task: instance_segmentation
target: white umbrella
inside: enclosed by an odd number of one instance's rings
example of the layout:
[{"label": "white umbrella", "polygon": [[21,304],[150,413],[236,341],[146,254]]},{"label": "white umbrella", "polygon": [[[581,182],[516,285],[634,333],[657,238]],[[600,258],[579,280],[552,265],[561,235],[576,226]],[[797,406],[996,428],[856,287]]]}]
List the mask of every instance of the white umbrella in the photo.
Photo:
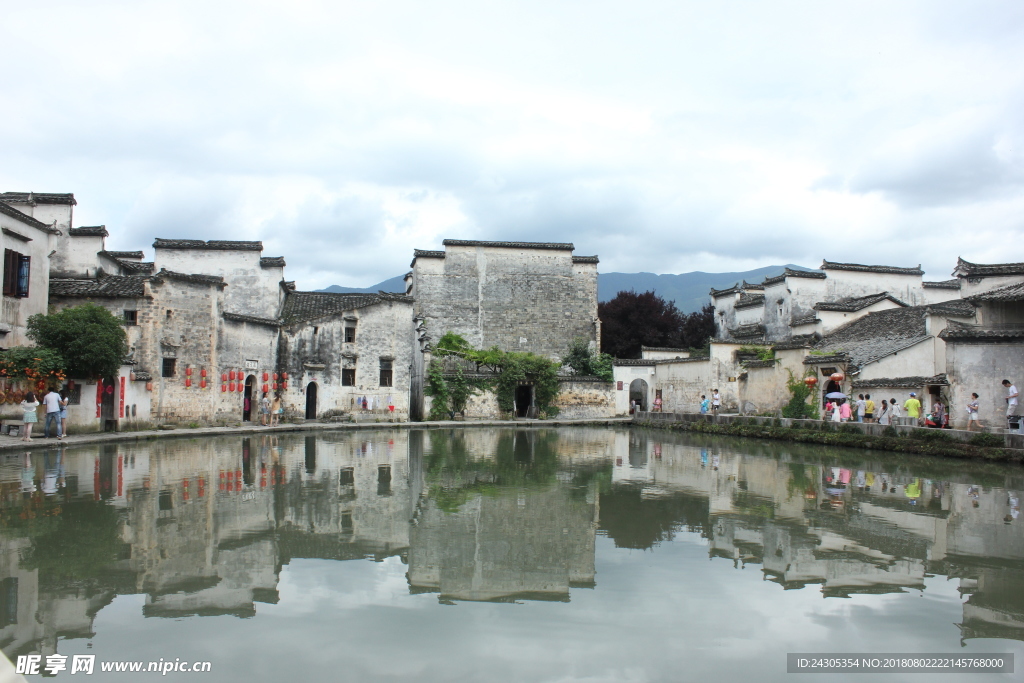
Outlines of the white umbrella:
[{"label": "white umbrella", "polygon": [[840,392],[832,392],[827,394],[826,393],[826,398],[847,398],[847,397],[844,393]]}]

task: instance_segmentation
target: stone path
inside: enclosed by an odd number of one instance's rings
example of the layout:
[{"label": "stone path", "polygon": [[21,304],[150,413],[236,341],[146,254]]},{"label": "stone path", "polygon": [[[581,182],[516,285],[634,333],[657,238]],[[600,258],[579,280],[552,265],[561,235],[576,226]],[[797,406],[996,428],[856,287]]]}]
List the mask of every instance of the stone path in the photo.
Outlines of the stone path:
[{"label": "stone path", "polygon": [[33,436],[32,442],[23,442],[20,437],[0,435],[0,451],[8,452],[51,448],[68,445],[83,445],[97,443],[144,441],[156,439],[210,437],[230,435],[271,434],[290,432],[350,431],[357,430],[462,428],[489,427],[542,428],[569,426],[602,426],[631,424],[632,418],[625,418],[532,420],[528,419],[404,422],[378,422],[334,423],[311,422],[282,424],[274,427],[264,427],[257,424],[228,427],[177,428],[169,430],[157,430],[114,432],[99,432],[71,435],[62,440]]}]

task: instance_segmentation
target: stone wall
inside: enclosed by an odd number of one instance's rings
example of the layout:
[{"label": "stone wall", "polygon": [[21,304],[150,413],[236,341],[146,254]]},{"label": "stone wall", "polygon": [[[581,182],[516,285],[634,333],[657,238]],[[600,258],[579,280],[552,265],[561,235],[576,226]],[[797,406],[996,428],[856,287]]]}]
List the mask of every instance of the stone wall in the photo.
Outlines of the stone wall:
[{"label": "stone wall", "polygon": [[[986,428],[1006,428],[1006,388],[1001,385],[1002,379],[1009,379],[1019,389],[1024,386],[1024,363],[1024,343],[967,343],[950,339],[946,343],[946,360],[952,405],[950,416],[953,425],[957,427],[966,426],[968,417],[964,406],[971,400],[971,393],[978,393],[980,406],[979,419]],[[1024,402],[1020,403],[1019,412],[1024,413]]]},{"label": "stone wall", "polygon": [[566,419],[585,419],[611,417],[616,416],[616,397],[615,384],[597,379],[586,379],[582,378],[568,379],[564,378],[560,381],[558,397],[554,404],[559,410],[558,417]]}]

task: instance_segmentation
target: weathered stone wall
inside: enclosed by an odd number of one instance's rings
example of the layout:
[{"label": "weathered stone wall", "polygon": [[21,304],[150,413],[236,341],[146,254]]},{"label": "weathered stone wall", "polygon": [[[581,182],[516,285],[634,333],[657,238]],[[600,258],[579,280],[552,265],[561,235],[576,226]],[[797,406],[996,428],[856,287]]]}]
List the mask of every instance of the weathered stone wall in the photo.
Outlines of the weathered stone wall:
[{"label": "weathered stone wall", "polygon": [[276,318],[281,308],[283,293],[280,284],[283,279],[283,267],[262,267],[260,261],[262,252],[253,250],[187,249],[170,249],[157,247],[155,251],[154,267],[156,271],[163,269],[183,273],[222,276],[229,285],[225,292],[223,311],[266,318]]},{"label": "weathered stone wall", "polygon": [[561,357],[573,338],[580,337],[597,343],[597,289],[596,264],[573,263],[571,250],[472,246],[447,246],[444,259],[417,256],[414,264],[412,293],[416,300],[416,313],[424,317],[427,328],[435,341],[447,331],[455,331],[477,348],[497,347],[507,351],[527,351],[551,357]]},{"label": "weathered stone wall", "polygon": [[[1006,417],[1006,389],[1001,385],[1002,379],[1009,379],[1019,390],[1024,384],[1024,363],[1024,343],[978,343],[974,344],[951,340],[946,343],[946,360],[952,405],[950,412],[951,421],[955,427],[966,427],[968,417],[965,408],[971,399],[971,393],[978,393],[980,406],[979,418],[986,428],[1005,428],[1007,424]],[[1024,413],[1024,402],[1020,403],[1019,412]]]},{"label": "weathered stone wall", "polygon": [[[357,400],[365,397],[373,402],[372,416],[407,420],[409,415],[410,386],[415,344],[411,303],[396,301],[387,301],[324,318],[283,328],[280,350],[281,366],[294,380],[289,386],[287,401],[301,414],[305,414],[308,388],[311,383],[317,384],[316,416],[329,411],[340,411],[361,415],[367,411],[357,406]],[[381,360],[390,361],[392,366],[392,387],[380,386]],[[355,385],[342,386],[342,370],[355,368]],[[345,343],[345,327],[355,325],[355,343]],[[395,406],[393,412],[388,409],[389,404]]]},{"label": "weathered stone wall", "polygon": [[604,381],[566,378],[560,380],[558,397],[554,404],[559,410],[558,417],[568,419],[583,419],[612,417],[616,416],[616,392],[614,383]]},{"label": "weathered stone wall", "polygon": [[[49,262],[48,255],[55,237],[34,225],[19,220],[0,212],[0,227],[29,240],[25,241],[6,233],[0,233],[0,255],[6,248],[30,257],[29,288],[27,297],[2,296],[2,307],[0,307],[0,330],[6,333],[0,335],[0,344],[5,348],[34,345],[25,334],[27,321],[30,315],[47,313],[47,298],[49,278]],[[0,262],[0,272],[4,264]]]}]

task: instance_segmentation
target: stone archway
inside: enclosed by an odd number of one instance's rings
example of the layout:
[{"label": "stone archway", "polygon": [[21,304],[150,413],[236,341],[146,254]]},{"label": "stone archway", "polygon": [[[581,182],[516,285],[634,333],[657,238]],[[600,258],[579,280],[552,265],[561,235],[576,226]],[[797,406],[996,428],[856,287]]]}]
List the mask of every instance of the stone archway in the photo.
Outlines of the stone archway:
[{"label": "stone archway", "polygon": [[305,418],[309,420],[316,419],[317,413],[317,384],[314,382],[310,382],[306,388],[306,397]]},{"label": "stone archway", "polygon": [[631,402],[636,401],[639,405],[641,411],[648,411],[648,385],[646,381],[638,378],[633,380],[629,386],[629,397]]}]

